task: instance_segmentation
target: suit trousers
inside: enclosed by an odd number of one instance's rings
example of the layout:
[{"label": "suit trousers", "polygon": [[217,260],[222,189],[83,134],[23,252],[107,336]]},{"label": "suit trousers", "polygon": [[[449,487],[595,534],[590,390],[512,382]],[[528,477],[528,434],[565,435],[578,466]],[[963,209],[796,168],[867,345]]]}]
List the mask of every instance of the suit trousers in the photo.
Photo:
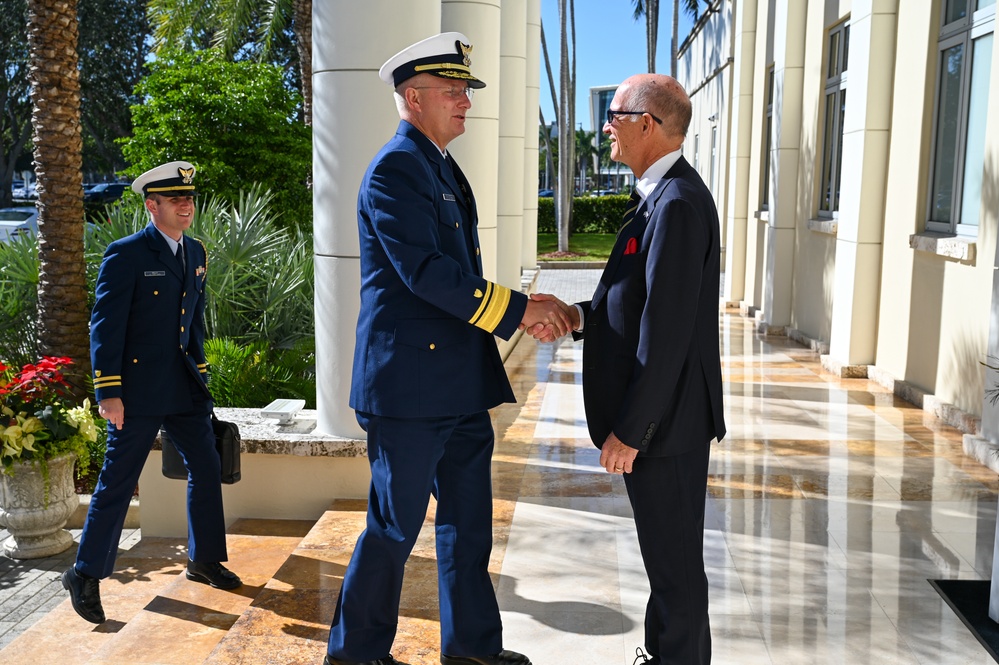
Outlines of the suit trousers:
[{"label": "suit trousers", "polygon": [[705,500],[710,444],[706,444],[678,456],[658,457],[639,457],[634,463],[632,473],[623,475],[635,518],[639,543],[651,590],[646,612],[645,629],[645,648],[653,657],[653,662],[674,665],[705,665],[711,661],[711,642],[708,612],[708,584],[704,569],[703,546]]},{"label": "suit trousers", "polygon": [[159,428],[164,427],[183,458],[189,473],[187,494],[188,540],[188,555],[191,560],[203,562],[219,562],[227,560],[221,485],[221,469],[210,419],[211,401],[197,399],[191,412],[161,416],[129,416],[127,410],[122,429],[117,429],[109,424],[107,450],[103,466],[91,501],[78,550],[76,566],[79,571],[96,578],[105,578],[113,572],[120,537],[130,500]]},{"label": "suit trousers", "polygon": [[502,650],[500,614],[488,568],[492,544],[491,458],[494,445],[494,435],[489,413],[421,419],[397,419],[358,412],[357,419],[368,435],[368,456],[372,474],[365,531],[360,535],[344,577],[330,631],[328,651],[333,658],[364,662],[388,656],[396,633],[404,568],[424,523],[431,494],[437,498],[435,522],[442,652],[454,656],[493,654]]}]

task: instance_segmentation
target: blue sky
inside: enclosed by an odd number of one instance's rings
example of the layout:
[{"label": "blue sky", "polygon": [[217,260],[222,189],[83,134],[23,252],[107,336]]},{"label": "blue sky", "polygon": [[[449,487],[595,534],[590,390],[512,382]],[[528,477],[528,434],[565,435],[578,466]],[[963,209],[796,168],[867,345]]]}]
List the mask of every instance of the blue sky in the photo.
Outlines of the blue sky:
[{"label": "blue sky", "polygon": [[[587,131],[592,130],[588,103],[589,87],[618,84],[630,75],[647,71],[646,39],[644,17],[638,21],[633,20],[633,0],[575,0],[576,20],[576,70],[577,84],[576,121]],[[559,73],[560,27],[557,0],[542,0],[542,19],[557,90]],[[656,65],[657,73],[669,73],[669,65],[672,13],[672,1],[661,0]],[[543,56],[541,57],[540,103],[546,122],[554,120],[554,109]],[[681,12],[679,40],[681,44],[693,22]]]}]

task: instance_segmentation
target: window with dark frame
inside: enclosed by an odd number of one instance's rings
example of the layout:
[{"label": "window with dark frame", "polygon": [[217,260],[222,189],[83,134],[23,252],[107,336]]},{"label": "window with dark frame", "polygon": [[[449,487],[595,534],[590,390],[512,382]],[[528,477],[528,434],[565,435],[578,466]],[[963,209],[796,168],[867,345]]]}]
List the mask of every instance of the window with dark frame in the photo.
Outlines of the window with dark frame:
[{"label": "window with dark frame", "polygon": [[767,75],[767,85],[768,89],[766,113],[765,141],[763,146],[761,184],[761,210],[768,210],[769,206],[771,160],[771,145],[773,121],[774,86],[774,66],[770,65]]},{"label": "window with dark frame", "polygon": [[926,230],[966,236],[977,236],[981,203],[981,192],[984,168],[984,147],[996,8],[996,0],[945,0],[941,8],[941,22],[938,43],[936,95],[934,101],[933,137]]},{"label": "window with dark frame", "polygon": [[849,52],[850,24],[848,20],[835,26],[829,31],[826,74],[824,93],[824,105],[823,142],[818,213],[820,217],[835,217],[839,210],[842,164],[843,120],[845,115],[848,60]]}]

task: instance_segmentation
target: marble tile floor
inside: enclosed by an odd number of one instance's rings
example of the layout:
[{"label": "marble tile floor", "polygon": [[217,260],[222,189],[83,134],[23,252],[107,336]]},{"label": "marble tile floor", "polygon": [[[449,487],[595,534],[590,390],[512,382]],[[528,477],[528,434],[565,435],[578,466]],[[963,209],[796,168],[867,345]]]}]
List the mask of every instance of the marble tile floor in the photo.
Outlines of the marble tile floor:
[{"label": "marble tile floor", "polygon": [[[866,379],[841,379],[822,371],[817,355],[785,338],[760,338],[751,320],[729,311],[721,316],[729,435],[713,449],[707,500],[705,549],[710,585],[714,664],[947,665],[992,663],[992,659],[926,581],[933,578],[989,579],[999,487],[995,474],[962,454],[960,434]],[[506,646],[529,654],[536,665],[632,665],[640,644],[647,587],[622,479],[604,473],[586,433],[580,391],[580,344],[569,342],[545,347],[525,339],[506,363],[519,401],[492,412],[498,437],[494,463],[494,549],[490,565],[503,614]],[[182,579],[183,542],[144,539],[121,555],[119,570],[103,588],[110,622],[99,627],[84,623],[64,601],[0,652],[0,662],[11,665],[58,662],[119,665],[193,663],[266,665],[321,664],[339,582],[364,519],[364,501],[338,500],[316,524],[244,519],[229,530],[232,566],[248,583],[237,593],[220,592]],[[433,530],[426,528],[409,562],[394,656],[414,665],[438,663],[439,634]]]}]

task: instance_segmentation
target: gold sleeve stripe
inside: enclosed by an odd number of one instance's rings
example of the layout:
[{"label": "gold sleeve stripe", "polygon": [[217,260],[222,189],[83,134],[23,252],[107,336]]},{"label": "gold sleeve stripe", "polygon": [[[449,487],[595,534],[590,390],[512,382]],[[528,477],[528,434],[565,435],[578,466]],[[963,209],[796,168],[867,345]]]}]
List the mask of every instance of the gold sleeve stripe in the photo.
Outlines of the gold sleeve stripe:
[{"label": "gold sleeve stripe", "polygon": [[493,283],[486,281],[486,291],[478,308],[468,323],[479,326],[479,319],[488,305],[492,293]]},{"label": "gold sleeve stripe", "polygon": [[118,375],[97,375],[93,381],[98,382],[110,380],[120,380],[122,376]]},{"label": "gold sleeve stripe", "polygon": [[486,281],[486,292],[482,299],[482,303],[470,322],[480,328],[489,332],[493,332],[500,322],[509,304],[511,297],[511,291],[506,287]]},{"label": "gold sleeve stripe", "polygon": [[511,292],[508,288],[497,285],[494,289],[494,295],[486,309],[481,320],[477,325],[485,330],[489,332],[493,332],[500,322],[505,314],[511,298]]},{"label": "gold sleeve stripe", "polygon": [[202,367],[198,369],[200,373],[207,373],[207,368],[203,367]]},{"label": "gold sleeve stripe", "polygon": [[95,382],[94,386],[96,390],[110,387],[120,386],[122,385],[120,380],[115,381],[109,381]]}]

